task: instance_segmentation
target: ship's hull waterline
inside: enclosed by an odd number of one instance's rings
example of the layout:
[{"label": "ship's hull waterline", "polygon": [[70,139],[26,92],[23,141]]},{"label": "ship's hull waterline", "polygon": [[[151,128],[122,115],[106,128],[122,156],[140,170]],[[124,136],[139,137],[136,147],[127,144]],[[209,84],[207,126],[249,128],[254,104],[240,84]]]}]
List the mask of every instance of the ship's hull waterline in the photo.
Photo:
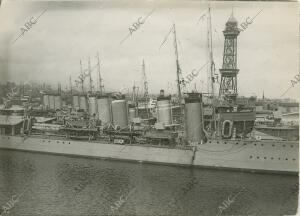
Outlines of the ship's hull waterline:
[{"label": "ship's hull waterline", "polygon": [[52,139],[36,137],[6,136],[0,135],[0,148],[27,151],[80,156],[106,158],[118,160],[125,160],[141,162],[168,164],[174,165],[195,166],[228,169],[235,169],[249,171],[297,174],[299,169],[299,157],[298,150],[299,146],[297,142],[263,141],[221,141],[213,140],[198,146],[194,150],[186,149],[171,148],[135,145],[121,145],[108,143],[104,143],[58,139]]}]

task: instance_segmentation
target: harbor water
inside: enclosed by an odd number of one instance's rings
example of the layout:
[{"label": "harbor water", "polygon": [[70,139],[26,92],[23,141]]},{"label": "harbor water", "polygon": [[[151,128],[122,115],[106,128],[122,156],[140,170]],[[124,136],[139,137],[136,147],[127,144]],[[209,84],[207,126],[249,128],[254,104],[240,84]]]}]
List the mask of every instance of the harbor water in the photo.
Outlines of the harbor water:
[{"label": "harbor water", "polygon": [[55,155],[5,150],[0,150],[0,214],[27,216],[44,215],[51,216],[62,215],[78,216],[99,215],[134,215],[138,216],[149,215],[189,215],[193,216],[208,215],[291,215],[296,214],[298,202],[298,177],[292,175],[257,173],[212,169],[171,166],[106,160],[102,159]]}]

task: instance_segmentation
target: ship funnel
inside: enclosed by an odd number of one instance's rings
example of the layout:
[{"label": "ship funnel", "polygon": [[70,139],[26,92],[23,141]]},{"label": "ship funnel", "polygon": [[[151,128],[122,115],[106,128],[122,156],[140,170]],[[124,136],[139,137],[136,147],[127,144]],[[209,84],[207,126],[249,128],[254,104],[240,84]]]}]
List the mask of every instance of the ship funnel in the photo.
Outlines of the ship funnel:
[{"label": "ship funnel", "polygon": [[202,108],[202,95],[198,93],[188,93],[188,97],[185,98],[185,105],[184,109],[185,115],[185,128],[186,138],[187,142],[191,145],[196,145],[202,143],[204,139],[203,129]]},{"label": "ship funnel", "polygon": [[158,96],[163,97],[164,97],[164,90],[162,90],[164,89],[160,90],[160,95]]},{"label": "ship funnel", "polygon": [[98,112],[97,110],[98,115],[98,119],[101,120],[102,124],[103,125],[111,123],[112,116],[111,111],[111,101],[109,97],[105,96],[99,96],[97,100],[97,106]]},{"label": "ship funnel", "polygon": [[128,116],[127,105],[127,101],[125,100],[116,100],[112,101],[112,115],[113,123],[115,126],[119,126],[122,128],[128,126]]},{"label": "ship funnel", "polygon": [[129,107],[129,122],[133,122],[134,120],[137,116],[137,111],[135,106],[131,104],[127,107]]},{"label": "ship funnel", "polygon": [[171,106],[171,96],[164,96],[164,90],[161,90],[160,93],[159,97],[157,97],[157,122],[163,123],[164,125],[168,125],[172,124]]}]

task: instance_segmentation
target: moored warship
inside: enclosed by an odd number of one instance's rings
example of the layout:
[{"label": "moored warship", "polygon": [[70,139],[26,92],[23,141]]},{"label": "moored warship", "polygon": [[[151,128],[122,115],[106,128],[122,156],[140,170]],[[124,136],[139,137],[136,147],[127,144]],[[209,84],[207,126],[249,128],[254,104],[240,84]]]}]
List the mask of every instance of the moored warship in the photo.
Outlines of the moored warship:
[{"label": "moored warship", "polygon": [[[139,108],[139,103],[134,93],[131,101],[118,94],[105,94],[102,90],[101,78],[99,70],[100,84],[99,92],[93,92],[92,88],[86,93],[71,94],[72,102],[72,107],[63,108],[61,90],[56,94],[43,94],[43,110],[47,110],[44,116],[29,106],[21,107],[10,106],[9,101],[0,110],[0,141],[0,148],[17,150],[92,157],[106,158],[120,160],[190,166],[196,166],[264,172],[281,172],[297,174],[299,166],[298,141],[290,141],[271,139],[265,140],[251,135],[255,119],[255,108],[243,106],[236,103],[237,91],[237,38],[239,31],[235,18],[231,15],[223,32],[225,37],[223,61],[223,65],[220,71],[221,79],[218,99],[214,95],[213,81],[214,71],[214,62],[211,54],[209,59],[212,84],[212,92],[209,96],[196,92],[182,93],[184,82],[181,78],[181,70],[179,65],[175,26],[173,26],[174,40],[176,57],[178,97],[175,101],[162,90],[156,100],[155,106],[151,107],[146,80],[143,106]],[[207,97],[210,102],[205,105],[203,98]],[[208,107],[210,114],[205,114],[204,107]],[[208,51],[212,54],[212,45]],[[83,79],[79,83],[83,85]]]}]

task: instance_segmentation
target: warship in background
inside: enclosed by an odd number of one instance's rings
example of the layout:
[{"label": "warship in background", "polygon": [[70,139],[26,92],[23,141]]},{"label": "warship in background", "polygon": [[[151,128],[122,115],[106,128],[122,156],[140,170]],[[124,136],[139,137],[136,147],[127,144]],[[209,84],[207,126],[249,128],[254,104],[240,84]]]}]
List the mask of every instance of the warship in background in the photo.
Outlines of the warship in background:
[{"label": "warship in background", "polygon": [[255,130],[274,137],[284,140],[295,141],[299,140],[299,104],[295,102],[289,101],[277,101],[265,99],[263,94],[262,100],[256,102],[256,113]]},{"label": "warship in background", "polygon": [[[255,107],[237,103],[238,96],[237,85],[237,38],[239,31],[235,18],[231,15],[223,32],[225,37],[223,60],[223,64],[220,70],[221,78],[218,98],[214,94],[215,77],[216,73],[213,59],[210,9],[209,8],[208,25],[208,44],[209,64],[208,71],[211,87],[209,92],[205,93],[189,92],[183,93],[185,89],[185,83],[181,73],[178,55],[175,23],[172,27],[174,42],[178,93],[175,99],[161,90],[159,95],[155,98],[149,95],[144,61],[143,65],[143,73],[144,93],[143,97],[137,97],[135,85],[131,96],[114,93],[109,94],[104,92],[104,87],[100,72],[99,55],[97,64],[98,72],[98,91],[93,91],[91,75],[92,71],[89,59],[88,75],[84,73],[81,64],[81,74],[76,82],[81,88],[82,92],[74,92],[70,79],[70,93],[64,96],[60,88],[56,93],[43,93],[42,98],[42,108],[33,105],[29,100],[25,101],[23,107],[12,105],[13,95],[5,102],[5,106],[0,109],[0,148],[27,151],[94,157],[144,162],[191,166],[196,166],[266,172],[280,172],[297,174],[299,159],[298,150],[299,146],[298,141],[289,141],[270,136],[266,138],[259,135],[253,135],[256,116]],[[84,92],[84,80],[89,77],[90,88],[88,92]]]}]

